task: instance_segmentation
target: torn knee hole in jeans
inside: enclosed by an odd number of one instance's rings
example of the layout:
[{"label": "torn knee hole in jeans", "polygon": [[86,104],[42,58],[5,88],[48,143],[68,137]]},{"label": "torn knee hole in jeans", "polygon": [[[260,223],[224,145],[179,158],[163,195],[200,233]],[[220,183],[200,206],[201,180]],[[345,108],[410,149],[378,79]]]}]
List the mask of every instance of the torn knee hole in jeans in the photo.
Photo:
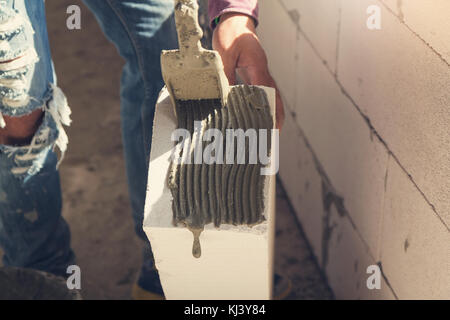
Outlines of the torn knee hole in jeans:
[{"label": "torn knee hole in jeans", "polygon": [[42,107],[44,114],[40,125],[33,137],[30,144],[25,146],[16,146],[0,145],[0,153],[3,152],[8,158],[12,158],[14,164],[11,169],[11,172],[18,177],[26,178],[37,174],[42,168],[45,162],[48,153],[58,147],[60,151],[60,158],[57,164],[57,168],[63,159],[68,143],[68,137],[62,125],[69,126],[71,122],[70,116],[71,111],[68,105],[67,100],[61,89],[52,85],[51,89],[52,93],[51,97]]},{"label": "torn knee hole in jeans", "polygon": [[48,153],[58,147],[60,151],[60,158],[57,165],[57,169],[63,159],[68,143],[68,137],[62,125],[69,126],[71,122],[70,116],[71,111],[68,105],[67,100],[61,89],[51,84],[51,97],[42,107],[43,113],[42,121],[39,127],[33,137],[30,144],[25,146],[16,146],[0,145],[0,151],[7,155],[7,157],[12,158],[14,164],[10,171],[15,175],[23,178],[30,177],[38,173],[42,168],[45,162]]},{"label": "torn knee hole in jeans", "polygon": [[4,120],[2,114],[12,117],[20,117],[41,108],[44,112],[41,123],[34,135],[29,145],[21,146],[0,145],[0,155],[4,154],[12,160],[11,172],[18,177],[26,178],[37,174],[42,168],[45,163],[48,153],[58,147],[61,153],[57,168],[63,159],[69,140],[62,125],[68,126],[71,122],[70,117],[71,112],[63,92],[53,84],[49,84],[47,91],[42,97],[34,97],[29,94],[34,74],[35,64],[40,60],[34,47],[33,30],[27,19],[23,18],[17,11],[0,6],[0,128],[5,128],[7,124]]}]

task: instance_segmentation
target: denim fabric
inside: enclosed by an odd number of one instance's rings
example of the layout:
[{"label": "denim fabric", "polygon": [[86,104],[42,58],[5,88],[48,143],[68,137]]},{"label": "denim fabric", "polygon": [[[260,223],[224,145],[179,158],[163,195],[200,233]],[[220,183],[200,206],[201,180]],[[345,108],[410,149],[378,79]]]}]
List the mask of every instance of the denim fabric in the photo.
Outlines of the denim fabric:
[{"label": "denim fabric", "polygon": [[123,70],[121,84],[121,116],[122,134],[131,206],[137,235],[145,241],[144,255],[144,261],[138,283],[145,289],[162,293],[158,278],[155,272],[153,257],[150,246],[142,227],[144,210],[153,121],[156,101],[163,84],[160,66],[160,55],[162,49],[173,49],[177,47],[176,31],[173,15],[173,1],[161,0],[107,0],[103,1],[93,0],[84,0],[85,4],[91,9],[108,39],[114,44],[126,62]]},{"label": "denim fabric", "polygon": [[161,0],[108,0],[104,1],[90,0],[83,0],[93,12],[108,39],[113,42],[126,62],[123,70],[121,84],[121,123],[130,198],[133,213],[136,224],[136,231],[141,238],[146,238],[142,228],[143,216],[152,131],[156,100],[163,84],[160,66],[160,55],[162,49],[172,49],[177,47],[176,31],[173,16],[173,1]]},{"label": "denim fabric", "polygon": [[0,113],[8,115],[24,115],[37,108],[42,107],[51,95],[52,90],[50,84],[54,83],[54,72],[52,67],[45,20],[45,10],[43,1],[7,0],[2,0],[0,4],[0,62],[6,61],[21,57],[13,63],[1,63],[0,68]]},{"label": "denim fabric", "polygon": [[[33,39],[39,62],[34,65],[33,82],[27,92],[35,97],[41,104],[30,101],[23,110],[30,111],[40,106],[46,111],[43,122],[32,142],[36,145],[18,147],[0,146],[0,244],[5,251],[4,264],[27,267],[58,273],[73,263],[73,254],[70,248],[70,234],[66,224],[61,217],[61,197],[56,157],[53,151],[55,144],[65,150],[65,135],[61,125],[70,123],[67,118],[69,112],[62,94],[53,82],[51,58],[48,47],[43,1],[14,0],[10,2],[17,6],[20,15],[30,21],[35,33]],[[173,1],[161,0],[83,0],[96,17],[107,38],[113,43],[126,62],[123,70],[121,84],[121,116],[122,134],[131,205],[137,235],[145,241],[144,258],[139,283],[144,289],[155,291],[161,290],[155,268],[150,246],[142,229],[149,157],[155,104],[160,90],[163,85],[160,67],[160,54],[162,49],[177,48],[175,27],[173,17]],[[30,163],[21,163],[21,159],[30,161],[31,154],[37,157]],[[8,106],[3,110],[0,103],[0,111],[12,115]],[[43,82],[34,79],[45,75]],[[41,95],[33,92],[41,87]],[[37,74],[36,68],[42,68],[42,73]],[[46,84],[46,89],[42,91],[42,83]],[[0,11],[0,35],[2,16]],[[0,61],[2,45],[0,37]],[[0,73],[0,94],[2,78]]]},{"label": "denim fabric", "polygon": [[13,116],[23,115],[39,108],[45,111],[42,122],[30,144],[26,146],[12,146],[0,145],[0,244],[4,252],[3,263],[7,266],[19,266],[48,271],[60,275],[65,274],[66,266],[74,262],[74,255],[70,247],[70,235],[68,226],[61,216],[61,194],[58,173],[56,169],[57,158],[53,150],[57,145],[64,152],[67,142],[62,124],[70,123],[68,116],[70,112],[63,94],[56,86],[47,35],[44,1],[9,0],[0,2],[0,128],[5,126],[2,114]]}]

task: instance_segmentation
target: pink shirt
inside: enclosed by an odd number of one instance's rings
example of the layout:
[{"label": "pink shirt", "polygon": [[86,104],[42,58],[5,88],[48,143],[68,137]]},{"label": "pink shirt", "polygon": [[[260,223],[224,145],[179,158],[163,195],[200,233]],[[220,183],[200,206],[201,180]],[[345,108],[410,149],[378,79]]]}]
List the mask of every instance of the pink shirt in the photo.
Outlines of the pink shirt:
[{"label": "pink shirt", "polygon": [[212,28],[214,26],[213,22],[215,18],[220,16],[225,13],[230,12],[242,13],[250,16],[254,18],[257,24],[258,18],[258,5],[257,0],[209,0],[209,16]]}]

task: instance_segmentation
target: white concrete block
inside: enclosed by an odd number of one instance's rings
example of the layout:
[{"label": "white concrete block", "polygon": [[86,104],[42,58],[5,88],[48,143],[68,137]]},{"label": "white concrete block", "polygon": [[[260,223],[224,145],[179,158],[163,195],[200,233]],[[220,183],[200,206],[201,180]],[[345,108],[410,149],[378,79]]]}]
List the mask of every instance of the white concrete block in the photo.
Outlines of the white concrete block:
[{"label": "white concrete block", "polygon": [[301,37],[298,42],[298,52],[301,59],[297,71],[298,76],[297,89],[300,98],[294,109],[297,114],[296,119],[299,125],[303,130],[325,171],[329,177],[338,194],[343,197],[345,206],[369,246],[372,253],[376,256],[384,189],[384,180],[387,162],[387,151],[379,141],[371,133],[369,126],[352,103],[342,92],[335,79],[325,67],[309,45]]},{"label": "white concrete block", "polygon": [[415,0],[407,0],[403,1],[395,0],[382,0],[409,28],[441,55],[443,59],[450,63],[450,20],[449,16],[450,8],[450,2],[446,0],[435,0],[431,1]]},{"label": "white concrete block", "polygon": [[[275,193],[275,176],[269,176],[265,187],[265,213],[266,221],[253,227],[224,225],[217,229],[211,224],[205,226],[205,230],[200,234],[200,240],[202,253],[200,258],[194,258],[192,254],[193,236],[187,228],[173,226],[172,197],[166,181],[173,145],[170,136],[177,126],[173,109],[167,91],[163,90],[156,107],[148,181],[148,187],[143,227],[151,243],[164,292],[167,299],[270,299],[272,290]],[[265,88],[274,114],[275,96],[273,89]]]},{"label": "white concrete block", "polygon": [[408,172],[448,225],[450,225],[450,154],[450,133],[449,129],[450,117],[450,69],[446,63],[421,40],[416,37],[407,27],[381,5],[382,26],[380,30],[369,30],[366,26],[367,15],[365,9],[374,2],[370,0],[349,0],[342,2],[342,14],[338,77],[345,89],[368,117],[375,128]]},{"label": "white concrete block", "polygon": [[383,269],[393,288],[400,299],[450,299],[450,232],[431,209],[409,179],[395,161],[389,160],[389,166],[381,242],[381,260]]},{"label": "white concrete block", "polygon": [[367,280],[371,274],[367,274],[367,267],[376,264],[368,249],[364,244],[351,223],[348,217],[343,217],[338,214],[335,207],[333,205],[330,209],[329,226],[331,227],[330,232],[327,238],[328,244],[324,247],[328,249],[326,253],[327,259],[325,269],[329,282],[337,299],[395,299],[394,295],[382,277],[380,277],[381,285],[380,289],[369,289],[367,285]]},{"label": "white concrete block", "polygon": [[302,226],[319,264],[321,264],[322,256],[323,209],[322,188],[322,179],[316,168],[312,153],[307,147],[303,137],[291,113],[286,110],[286,119],[280,137],[280,170],[279,174],[291,203],[295,210],[297,216],[301,222]]},{"label": "white concrete block", "polygon": [[282,96],[283,100],[288,103],[292,103],[296,99],[295,76],[295,69],[296,61],[295,46],[297,35],[297,28],[286,11],[278,1],[268,0],[262,0],[258,2],[260,7],[259,20],[259,25],[257,29],[257,33],[263,47],[264,47],[268,60],[270,71],[277,84]]},{"label": "white concrete block", "polygon": [[290,14],[292,19],[297,20],[299,26],[309,39],[322,58],[334,73],[336,70],[338,36],[340,13],[340,0],[278,0],[283,3],[285,8]]}]

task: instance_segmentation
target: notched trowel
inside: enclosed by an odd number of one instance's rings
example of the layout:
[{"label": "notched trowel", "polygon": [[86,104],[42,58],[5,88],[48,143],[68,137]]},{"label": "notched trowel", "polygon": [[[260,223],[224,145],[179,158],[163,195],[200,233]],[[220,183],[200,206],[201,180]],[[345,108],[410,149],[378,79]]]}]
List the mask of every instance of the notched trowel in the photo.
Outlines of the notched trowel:
[{"label": "notched trowel", "polygon": [[218,52],[204,49],[201,44],[200,40],[203,34],[198,22],[198,4],[196,0],[175,0],[175,19],[178,36],[179,46],[179,50],[162,50],[161,63],[163,79],[171,96],[174,107],[180,101],[211,100],[220,100],[221,105],[225,107],[229,89],[229,84],[226,76],[221,58]]}]

